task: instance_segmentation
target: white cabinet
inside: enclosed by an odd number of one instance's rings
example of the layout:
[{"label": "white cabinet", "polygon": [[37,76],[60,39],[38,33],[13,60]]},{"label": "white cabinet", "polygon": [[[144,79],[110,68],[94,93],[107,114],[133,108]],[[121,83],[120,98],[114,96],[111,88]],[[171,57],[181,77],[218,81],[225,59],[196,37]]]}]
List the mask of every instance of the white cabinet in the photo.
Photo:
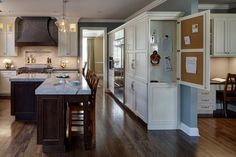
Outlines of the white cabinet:
[{"label": "white cabinet", "polygon": [[236,25],[236,15],[234,14],[213,14],[211,15],[212,21],[212,38],[211,40],[213,41],[212,46],[213,56],[235,56],[236,54],[236,46],[235,42],[236,38],[236,29],[235,31]]},{"label": "white cabinet", "polygon": [[142,21],[138,21],[135,25],[135,49],[138,50],[143,50],[147,49],[147,40],[148,42],[147,32],[148,22],[147,24],[146,20],[140,20]]},{"label": "white cabinet", "polygon": [[115,82],[114,77],[114,69],[109,69],[109,88],[110,92],[114,93],[114,80]]},{"label": "white cabinet", "polygon": [[17,56],[17,48],[15,46],[15,17],[1,17],[0,20],[0,56]]},{"label": "white cabinet", "polygon": [[148,111],[146,110],[148,110],[147,105],[147,84],[139,81],[134,81],[134,86],[133,84],[134,88],[135,96],[134,95],[135,101],[135,110],[137,115],[146,123],[147,123],[147,115]]},{"label": "white cabinet", "polygon": [[211,87],[210,91],[199,89],[198,92],[198,114],[213,114],[213,110],[215,110],[216,106],[216,91]]},{"label": "white cabinet", "polygon": [[130,51],[134,50],[135,42],[135,27],[132,25],[127,25],[125,28],[125,49],[126,51]]},{"label": "white cabinet", "polygon": [[139,117],[146,123],[147,123],[147,88],[147,84],[144,83],[136,80],[133,80],[132,77],[128,77],[128,75],[125,79],[125,105]]},{"label": "white cabinet", "polygon": [[126,57],[125,55],[126,59],[125,60],[126,64],[125,68],[126,70],[126,75],[128,75],[133,76],[135,72],[135,53],[131,52],[126,52]]},{"label": "white cabinet", "polygon": [[132,78],[130,77],[125,77],[125,104],[129,109],[135,113],[135,97],[134,86],[134,82]]},{"label": "white cabinet", "polygon": [[179,109],[177,95],[177,87],[175,83],[156,83],[149,85],[149,98],[148,119],[148,129],[151,130],[176,129],[177,129],[180,118],[179,117]]},{"label": "white cabinet", "polygon": [[68,28],[66,32],[60,32],[59,30],[58,38],[59,36],[58,43],[58,56],[78,56],[78,19],[76,19],[68,18],[67,20],[68,24]]},{"label": "white cabinet", "polygon": [[0,71],[0,95],[9,95],[10,93],[10,83],[9,78],[10,78],[14,76],[16,76],[16,71]]}]

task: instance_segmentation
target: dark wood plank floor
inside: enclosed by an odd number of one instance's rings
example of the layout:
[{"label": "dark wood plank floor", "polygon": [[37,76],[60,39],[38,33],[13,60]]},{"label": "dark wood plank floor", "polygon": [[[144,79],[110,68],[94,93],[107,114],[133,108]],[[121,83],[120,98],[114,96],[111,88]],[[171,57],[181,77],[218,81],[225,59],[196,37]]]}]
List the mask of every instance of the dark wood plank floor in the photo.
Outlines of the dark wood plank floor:
[{"label": "dark wood plank floor", "polygon": [[93,157],[155,157],[163,156],[170,157],[192,157],[196,156],[203,157],[231,157],[236,156],[236,119],[213,119],[211,118],[199,119],[199,125],[201,137],[189,137],[181,131],[146,131],[144,127],[118,105],[116,103],[109,95],[103,94],[102,88],[99,88],[97,98],[97,113],[96,117],[97,121],[97,137],[96,148],[87,152],[83,147],[82,136],[74,136],[72,142],[73,146],[65,153],[61,154],[46,154],[42,153],[42,146],[36,144],[36,124],[30,123],[18,122],[14,121],[14,117],[10,116],[10,101],[6,99],[4,100],[0,99],[0,157],[16,157],[20,156],[25,157]]}]

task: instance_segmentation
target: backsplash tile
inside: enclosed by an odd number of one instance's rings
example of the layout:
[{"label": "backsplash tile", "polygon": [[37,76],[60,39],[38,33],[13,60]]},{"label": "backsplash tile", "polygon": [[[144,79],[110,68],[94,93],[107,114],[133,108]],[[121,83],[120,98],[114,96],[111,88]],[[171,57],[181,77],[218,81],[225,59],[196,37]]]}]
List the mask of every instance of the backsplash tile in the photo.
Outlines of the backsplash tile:
[{"label": "backsplash tile", "polygon": [[18,56],[16,57],[0,57],[0,68],[3,69],[5,68],[3,62],[3,60],[7,58],[12,60],[15,67],[17,68],[25,66],[26,63],[27,65],[27,58],[30,54],[31,55],[35,58],[35,64],[47,64],[47,57],[50,57],[52,62],[52,66],[56,68],[61,68],[60,65],[61,61],[66,61],[67,65],[66,68],[71,69],[77,69],[78,67],[78,57],[58,57],[57,54],[58,50],[57,47],[41,46],[33,46],[29,47],[25,47],[19,48]]}]

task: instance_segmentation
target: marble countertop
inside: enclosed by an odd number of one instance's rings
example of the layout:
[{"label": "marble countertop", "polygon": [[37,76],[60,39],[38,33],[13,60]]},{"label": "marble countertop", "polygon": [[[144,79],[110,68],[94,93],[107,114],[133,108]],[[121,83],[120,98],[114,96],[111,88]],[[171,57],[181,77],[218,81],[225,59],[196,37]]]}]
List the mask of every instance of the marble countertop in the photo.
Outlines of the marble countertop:
[{"label": "marble countertop", "polygon": [[46,80],[46,79],[51,77],[50,74],[44,73],[24,73],[22,74],[21,74],[14,76],[9,79],[12,82],[38,82],[36,81],[41,82],[42,80],[42,82]]},{"label": "marble countertop", "polygon": [[50,75],[52,76],[48,78],[35,90],[35,94],[38,95],[86,95],[91,94],[91,91],[87,83],[87,82],[81,74],[75,73],[69,73],[69,78],[57,78],[56,75]]},{"label": "marble countertop", "polygon": [[[71,71],[70,73],[68,73],[69,78],[57,78],[60,74],[56,73],[55,74],[39,73],[26,73],[20,74],[10,78],[11,83],[12,82],[43,82],[35,91],[36,96],[37,95],[84,95],[91,94],[91,91],[84,77],[80,74],[76,72],[72,73]],[[66,73],[61,73],[61,74],[65,74]]]}]

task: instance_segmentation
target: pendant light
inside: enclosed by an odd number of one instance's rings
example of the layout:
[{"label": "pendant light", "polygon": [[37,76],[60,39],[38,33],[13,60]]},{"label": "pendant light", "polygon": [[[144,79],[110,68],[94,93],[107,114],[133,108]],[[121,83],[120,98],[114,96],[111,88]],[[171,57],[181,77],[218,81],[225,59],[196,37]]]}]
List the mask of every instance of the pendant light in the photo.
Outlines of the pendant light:
[{"label": "pendant light", "polygon": [[67,30],[67,22],[65,18],[66,4],[67,0],[62,0],[62,5],[63,3],[62,8],[62,18],[58,19],[55,23],[58,28],[59,31],[62,32],[66,32]]}]

